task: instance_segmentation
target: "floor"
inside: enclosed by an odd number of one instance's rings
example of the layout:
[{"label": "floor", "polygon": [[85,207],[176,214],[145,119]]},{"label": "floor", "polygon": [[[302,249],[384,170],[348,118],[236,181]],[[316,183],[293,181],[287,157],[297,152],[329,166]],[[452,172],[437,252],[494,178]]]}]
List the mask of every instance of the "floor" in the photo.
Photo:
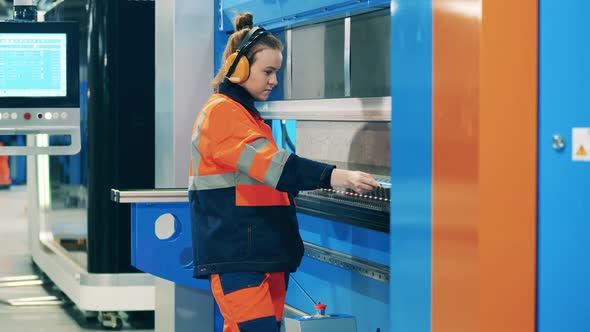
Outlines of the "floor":
[{"label": "floor", "polygon": [[[36,306],[11,306],[5,303],[9,299],[52,295],[56,294],[50,284],[43,286],[8,287],[0,287],[0,331],[23,332],[73,332],[103,330],[94,319],[84,320],[71,304]],[[35,273],[29,252],[27,238],[27,222],[26,211],[27,207],[26,188],[22,186],[13,186],[8,190],[0,190],[0,278],[11,276],[28,275]],[[122,330],[133,330],[139,332],[150,332],[154,329],[135,329],[127,324]]]}]

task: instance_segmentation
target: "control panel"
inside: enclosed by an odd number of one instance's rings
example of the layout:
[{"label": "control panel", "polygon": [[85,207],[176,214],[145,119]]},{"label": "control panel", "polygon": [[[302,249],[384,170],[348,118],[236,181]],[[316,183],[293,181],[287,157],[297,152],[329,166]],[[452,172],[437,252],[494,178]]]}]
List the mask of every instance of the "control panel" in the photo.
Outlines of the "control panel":
[{"label": "control panel", "polygon": [[42,108],[4,109],[0,108],[0,135],[27,135],[46,134],[50,136],[69,136],[70,145],[60,146],[34,146],[30,143],[25,146],[0,146],[0,155],[20,155],[43,154],[59,155],[66,154],[77,154],[80,150],[80,115],[78,108]]},{"label": "control panel", "polygon": [[[75,22],[0,22],[0,136],[27,135],[27,146],[0,146],[0,155],[26,155],[43,154],[54,155],[75,154],[79,152],[81,147],[80,125],[79,42],[79,25]],[[66,137],[66,139],[52,140],[53,136]],[[49,139],[42,136],[37,140],[34,135],[48,135]],[[59,145],[51,146],[50,142],[59,142]]]}]

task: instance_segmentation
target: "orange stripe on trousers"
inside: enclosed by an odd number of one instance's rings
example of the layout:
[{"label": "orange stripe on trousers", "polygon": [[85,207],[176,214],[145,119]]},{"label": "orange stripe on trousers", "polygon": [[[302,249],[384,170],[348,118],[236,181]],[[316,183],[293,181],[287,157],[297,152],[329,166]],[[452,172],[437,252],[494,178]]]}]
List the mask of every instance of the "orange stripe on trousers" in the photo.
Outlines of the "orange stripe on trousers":
[{"label": "orange stripe on trousers", "polygon": [[280,272],[274,273],[266,273],[267,276],[259,286],[246,288],[226,294],[224,294],[218,274],[211,275],[211,287],[213,295],[220,309],[221,313],[224,318],[224,332],[239,332],[238,324],[252,320],[265,317],[274,316],[277,322],[282,320],[286,291],[285,284],[284,273]]}]

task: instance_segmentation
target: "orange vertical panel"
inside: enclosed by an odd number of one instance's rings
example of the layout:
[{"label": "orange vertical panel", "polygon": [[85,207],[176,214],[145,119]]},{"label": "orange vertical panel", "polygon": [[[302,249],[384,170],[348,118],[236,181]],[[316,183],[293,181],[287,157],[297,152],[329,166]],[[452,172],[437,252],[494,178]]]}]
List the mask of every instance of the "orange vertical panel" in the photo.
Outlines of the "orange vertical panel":
[{"label": "orange vertical panel", "polygon": [[433,0],[433,219],[432,332],[475,332],[478,327],[478,228],[478,174],[479,142],[479,61],[481,4],[480,0]]},{"label": "orange vertical panel", "polygon": [[533,332],[535,327],[536,248],[537,82],[538,6],[536,0],[433,0],[433,263],[432,332],[471,331]]},{"label": "orange vertical panel", "polygon": [[484,0],[481,36],[480,145],[480,215],[479,238],[480,276],[480,320],[479,331],[526,332],[535,332],[536,274],[536,217],[537,153],[538,9],[538,0]]}]

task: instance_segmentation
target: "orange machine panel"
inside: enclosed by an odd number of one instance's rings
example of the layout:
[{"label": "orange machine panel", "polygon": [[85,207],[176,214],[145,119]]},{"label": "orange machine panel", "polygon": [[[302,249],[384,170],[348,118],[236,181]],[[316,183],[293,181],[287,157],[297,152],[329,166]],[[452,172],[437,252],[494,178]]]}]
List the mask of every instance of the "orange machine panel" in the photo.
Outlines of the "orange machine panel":
[{"label": "orange machine panel", "polygon": [[510,1],[504,0],[433,0],[433,247],[432,332],[510,331],[531,332],[535,330],[536,239],[537,94],[537,0]]}]

